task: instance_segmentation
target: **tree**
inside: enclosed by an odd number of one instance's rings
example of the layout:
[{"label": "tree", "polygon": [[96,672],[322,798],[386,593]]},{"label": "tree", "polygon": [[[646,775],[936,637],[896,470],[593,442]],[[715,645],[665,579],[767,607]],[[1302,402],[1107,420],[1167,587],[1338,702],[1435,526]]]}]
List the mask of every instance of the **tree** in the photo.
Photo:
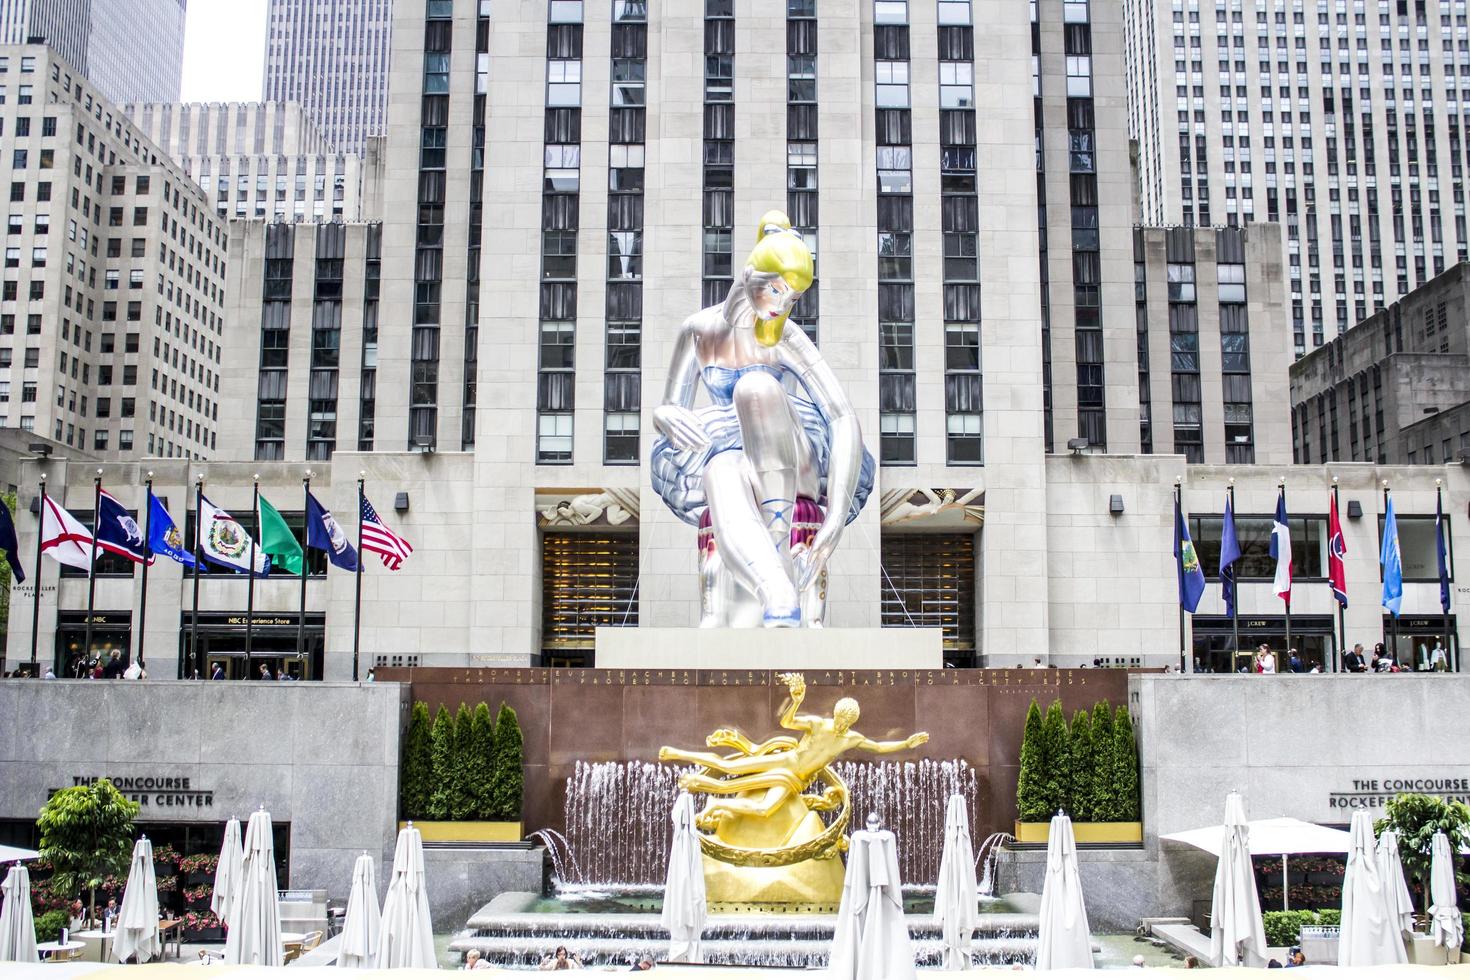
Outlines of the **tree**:
[{"label": "tree", "polygon": [[466,787],[470,804],[471,818],[481,820],[491,819],[493,808],[494,724],[487,704],[482,701],[475,706],[470,719],[468,736],[463,745],[463,752],[465,757]]},{"label": "tree", "polygon": [[1087,821],[1093,819],[1094,807],[1095,765],[1090,718],[1086,709],[1080,709],[1074,713],[1070,726],[1071,774],[1069,791],[1070,807],[1068,811],[1075,821]]},{"label": "tree", "polygon": [[42,807],[38,821],[41,857],[53,866],[52,887],[72,896],[87,891],[89,911],[95,907],[97,889],[107,877],[125,875],[129,869],[133,844],[133,821],[140,809],[139,804],[128,800],[104,777],[89,785],[74,786],[60,790]]},{"label": "tree", "polygon": [[1042,732],[1043,726],[1042,714],[1037,702],[1033,697],[1027,712],[1020,749],[1019,768],[1017,787],[1017,807],[1019,820],[1026,822],[1036,822],[1048,819],[1043,782],[1046,765]]},{"label": "tree", "polygon": [[1117,788],[1113,781],[1112,771],[1113,739],[1113,709],[1107,700],[1099,700],[1094,706],[1090,717],[1094,778],[1092,799],[1093,821],[1106,822],[1117,820]]},{"label": "tree", "polygon": [[430,714],[426,702],[414,702],[407,736],[401,772],[401,811],[404,819],[423,819],[428,816],[434,784],[433,767],[433,747]]},{"label": "tree", "polygon": [[1048,816],[1054,815],[1060,810],[1066,809],[1070,812],[1071,753],[1070,746],[1070,736],[1060,699],[1053,701],[1049,707],[1043,722],[1043,740],[1045,747],[1046,768],[1043,776],[1044,794]]},{"label": "tree", "polygon": [[449,820],[467,820],[473,817],[475,808],[476,788],[474,783],[475,771],[472,748],[473,736],[473,717],[469,708],[462,701],[455,716],[454,727],[454,753],[452,769],[450,813]]},{"label": "tree", "polygon": [[433,786],[426,815],[433,820],[447,820],[452,810],[452,792],[454,759],[456,746],[453,720],[446,707],[441,704],[435,717],[431,731],[431,749]]},{"label": "tree", "polygon": [[[1401,862],[1411,884],[1418,883],[1425,912],[1428,912],[1432,838],[1436,832],[1443,832],[1449,840],[1451,854],[1460,854],[1470,843],[1470,806],[1460,802],[1449,802],[1438,796],[1402,792],[1385,804],[1385,816],[1374,822],[1374,834],[1380,834],[1386,829],[1393,829],[1398,835]],[[1465,876],[1457,874],[1457,882],[1465,883]]]},{"label": "tree", "polygon": [[522,810],[524,776],[523,739],[516,711],[502,702],[496,720],[494,738],[493,788],[492,793],[493,813],[496,820],[519,820]]},{"label": "tree", "polygon": [[1140,819],[1139,776],[1137,749],[1132,721],[1126,706],[1120,705],[1116,710],[1113,727],[1113,744],[1111,774],[1117,795],[1114,819],[1118,821],[1136,821]]}]

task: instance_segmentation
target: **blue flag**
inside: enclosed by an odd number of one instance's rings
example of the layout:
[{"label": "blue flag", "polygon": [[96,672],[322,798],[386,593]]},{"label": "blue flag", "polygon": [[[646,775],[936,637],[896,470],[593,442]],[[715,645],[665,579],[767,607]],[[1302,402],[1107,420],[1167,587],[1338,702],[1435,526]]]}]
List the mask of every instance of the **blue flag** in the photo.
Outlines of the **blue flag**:
[{"label": "blue flag", "polygon": [[1180,502],[1176,495],[1175,506],[1175,531],[1174,552],[1178,581],[1178,597],[1180,605],[1191,614],[1195,612],[1205,590],[1206,580],[1182,513]]},{"label": "blue flag", "polygon": [[1399,616],[1403,593],[1403,574],[1398,532],[1394,507],[1391,495],[1387,503],[1380,556],[1383,583],[1382,598],[1382,606],[1388,610],[1395,616]]},{"label": "blue flag", "polygon": [[1222,593],[1227,616],[1235,616],[1236,592],[1236,581],[1233,565],[1243,557],[1239,545],[1233,513],[1233,500],[1227,496],[1223,522],[1219,572]]},{"label": "blue flag", "polygon": [[1451,603],[1447,555],[1447,545],[1441,496],[1437,501],[1436,522],[1436,543],[1441,606],[1444,613],[1449,613]]},{"label": "blue flag", "polygon": [[346,534],[330,513],[308,491],[306,521],[308,546],[326,552],[331,563],[347,571],[356,571],[358,560],[356,551],[349,542]]},{"label": "blue flag", "polygon": [[148,552],[143,533],[136,521],[120,501],[105,491],[101,491],[98,498],[99,506],[94,525],[97,548],[138,563],[152,564],[153,558]]},{"label": "blue flag", "polygon": [[193,568],[195,564],[195,556],[185,546],[181,533],[160,500],[150,490],[149,495],[150,521],[150,530],[148,549],[150,553],[167,557],[189,568]]},{"label": "blue flag", "polygon": [[18,539],[12,515],[5,503],[0,500],[0,549],[3,553],[11,569],[15,582],[20,583],[25,582],[25,574],[18,557]]}]

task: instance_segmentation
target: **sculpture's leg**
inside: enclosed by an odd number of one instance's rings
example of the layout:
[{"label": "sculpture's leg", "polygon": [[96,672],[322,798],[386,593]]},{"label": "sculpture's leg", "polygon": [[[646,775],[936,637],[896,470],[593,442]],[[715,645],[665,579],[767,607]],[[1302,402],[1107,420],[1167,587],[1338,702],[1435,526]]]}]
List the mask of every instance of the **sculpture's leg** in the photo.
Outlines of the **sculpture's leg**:
[{"label": "sculpture's leg", "polygon": [[765,626],[797,626],[800,621],[799,598],[789,570],[768,532],[766,519],[757,505],[744,458],[740,453],[726,452],[716,456],[706,467],[704,483],[724,573],[732,575],[758,597],[762,605]]},{"label": "sculpture's leg", "polygon": [[790,795],[788,788],[784,785],[771,787],[759,797],[745,797],[734,799],[722,799],[716,802],[711,802],[698,817],[698,823],[705,828],[710,828],[721,820],[732,817],[745,816],[763,818],[775,814],[785,803]]},{"label": "sculpture's leg", "polygon": [[754,372],[741,377],[734,388],[733,403],[740,421],[743,449],[753,475],[760,508],[773,544],[789,565],[789,538],[796,505],[799,478],[803,469],[811,469],[812,453],[802,425],[792,408],[789,394],[779,381],[768,373]]},{"label": "sculpture's leg", "polygon": [[711,543],[701,549],[700,562],[701,612],[700,628],[714,628],[729,625],[728,573],[724,572],[722,560],[715,545]]},{"label": "sculpture's leg", "polygon": [[742,757],[728,758],[714,753],[684,750],[666,746],[660,749],[659,757],[661,761],[671,761],[697,765],[719,772],[738,776],[761,772],[780,762],[781,754],[775,754],[756,757]]}]

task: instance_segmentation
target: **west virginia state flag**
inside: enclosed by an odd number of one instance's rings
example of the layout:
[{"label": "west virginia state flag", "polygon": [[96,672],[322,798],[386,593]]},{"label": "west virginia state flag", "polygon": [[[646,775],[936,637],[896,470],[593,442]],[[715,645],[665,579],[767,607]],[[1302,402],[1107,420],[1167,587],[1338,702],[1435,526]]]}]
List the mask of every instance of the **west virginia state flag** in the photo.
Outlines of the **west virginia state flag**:
[{"label": "west virginia state flag", "polygon": [[1206,587],[1206,582],[1202,567],[1183,516],[1180,501],[1176,495],[1175,506],[1175,522],[1174,551],[1178,580],[1178,601],[1187,612],[1195,613]]}]

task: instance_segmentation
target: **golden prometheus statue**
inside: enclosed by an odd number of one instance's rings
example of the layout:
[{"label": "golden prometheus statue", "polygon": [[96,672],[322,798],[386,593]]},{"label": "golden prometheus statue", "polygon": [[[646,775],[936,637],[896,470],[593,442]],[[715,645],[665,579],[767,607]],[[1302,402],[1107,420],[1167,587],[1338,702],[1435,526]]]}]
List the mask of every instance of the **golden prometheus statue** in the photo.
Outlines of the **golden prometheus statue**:
[{"label": "golden prometheus statue", "polygon": [[[782,728],[801,733],[798,737],[779,735],[757,744],[734,729],[717,729],[705,739],[708,747],[734,749],[732,754],[661,747],[660,760],[692,764],[700,768],[681,777],[680,788],[712,797],[697,818],[709,901],[720,904],[827,905],[840,901],[844,870],[839,856],[846,847],[851,805],[847,789],[830,766],[849,750],[890,754],[925,744],[929,735],[921,732],[899,741],[879,742],[852,729],[860,715],[858,702],[846,696],[837,701],[831,717],[798,714],[807,689],[801,673],[780,674],[790,693],[777,720]],[[836,813],[830,823],[824,823],[819,813]]]}]

